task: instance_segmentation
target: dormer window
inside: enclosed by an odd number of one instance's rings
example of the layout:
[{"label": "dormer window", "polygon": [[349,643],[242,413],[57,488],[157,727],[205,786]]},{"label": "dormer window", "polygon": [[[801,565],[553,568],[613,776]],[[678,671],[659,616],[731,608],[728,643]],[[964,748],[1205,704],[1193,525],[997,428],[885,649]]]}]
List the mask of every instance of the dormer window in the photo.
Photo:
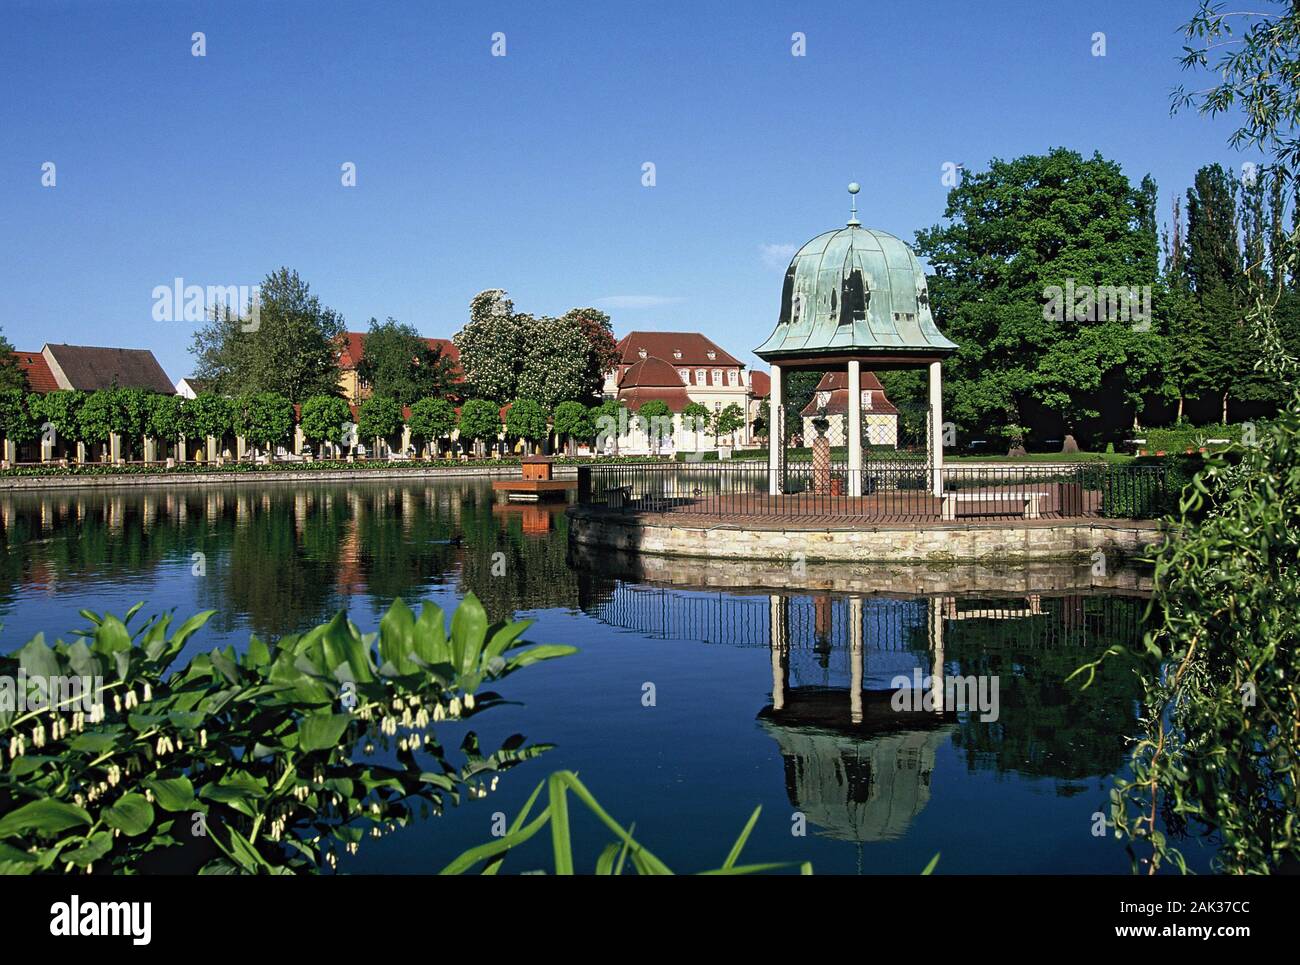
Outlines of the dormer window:
[{"label": "dormer window", "polygon": [[648,354],[647,350],[644,348],[640,348],[638,353],[640,358],[645,359]]},{"label": "dormer window", "polygon": [[682,357],[682,353],[680,349],[674,349],[673,355],[676,360],[680,360]]},{"label": "dormer window", "polygon": [[679,370],[679,374],[684,384],[690,384],[690,374],[688,369],[683,368]]},{"label": "dormer window", "polygon": [[716,351],[710,349],[707,353],[707,358],[711,361],[716,359]]}]

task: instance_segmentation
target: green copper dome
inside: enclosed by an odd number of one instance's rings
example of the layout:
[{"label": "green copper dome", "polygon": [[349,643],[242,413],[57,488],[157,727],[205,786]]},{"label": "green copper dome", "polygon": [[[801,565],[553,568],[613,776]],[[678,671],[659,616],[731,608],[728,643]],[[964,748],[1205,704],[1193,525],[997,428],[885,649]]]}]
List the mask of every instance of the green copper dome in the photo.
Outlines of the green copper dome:
[{"label": "green copper dome", "polygon": [[932,319],[924,271],[907,244],[891,234],[858,226],[855,215],[846,227],[824,233],[805,244],[794,256],[786,273],[778,323],[768,340],[754,351],[762,359],[779,364],[782,360],[851,355],[941,359],[959,348],[939,332]]}]

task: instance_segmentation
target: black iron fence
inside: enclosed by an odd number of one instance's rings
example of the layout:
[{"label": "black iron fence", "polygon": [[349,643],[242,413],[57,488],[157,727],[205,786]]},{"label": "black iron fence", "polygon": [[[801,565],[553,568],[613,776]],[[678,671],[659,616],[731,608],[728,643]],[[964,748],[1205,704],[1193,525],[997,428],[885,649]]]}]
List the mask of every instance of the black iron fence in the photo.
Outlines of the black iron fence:
[{"label": "black iron fence", "polygon": [[1170,491],[1165,467],[1102,464],[976,465],[934,467],[923,464],[894,463],[866,467],[856,473],[841,462],[818,468],[809,463],[789,464],[774,488],[765,463],[725,462],[689,464],[636,463],[579,467],[578,502],[630,513],[689,513],[720,517],[763,516],[827,518],[851,520],[927,520],[1032,519],[1096,517],[1151,519],[1171,511],[1178,495]]}]

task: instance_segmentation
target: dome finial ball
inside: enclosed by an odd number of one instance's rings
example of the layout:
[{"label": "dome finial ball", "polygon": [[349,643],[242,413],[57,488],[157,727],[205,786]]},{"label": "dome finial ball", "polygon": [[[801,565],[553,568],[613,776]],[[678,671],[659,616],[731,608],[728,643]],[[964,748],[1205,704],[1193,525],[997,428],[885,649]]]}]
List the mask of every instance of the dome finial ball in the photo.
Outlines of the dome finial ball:
[{"label": "dome finial ball", "polygon": [[860,190],[860,185],[856,182],[850,182],[848,186],[848,192],[853,195],[856,195]]}]

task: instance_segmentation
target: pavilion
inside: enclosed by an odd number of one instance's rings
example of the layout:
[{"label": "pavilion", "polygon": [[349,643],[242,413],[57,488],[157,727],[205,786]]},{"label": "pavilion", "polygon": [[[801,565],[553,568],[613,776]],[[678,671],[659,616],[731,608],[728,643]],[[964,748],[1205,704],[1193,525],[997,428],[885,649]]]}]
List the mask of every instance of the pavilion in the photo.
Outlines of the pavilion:
[{"label": "pavilion", "polygon": [[779,320],[771,336],[754,352],[771,366],[769,445],[769,494],[776,497],[785,491],[785,417],[783,399],[784,373],[791,371],[847,371],[849,497],[863,495],[862,372],[864,364],[872,371],[929,366],[929,413],[927,421],[927,459],[933,496],[942,496],[942,360],[957,351],[958,346],[940,333],[932,318],[924,271],[908,245],[887,232],[861,227],[856,209],[857,182],[847,187],[853,199],[850,218],[845,227],[819,234],[794,255],[785,276]]}]

